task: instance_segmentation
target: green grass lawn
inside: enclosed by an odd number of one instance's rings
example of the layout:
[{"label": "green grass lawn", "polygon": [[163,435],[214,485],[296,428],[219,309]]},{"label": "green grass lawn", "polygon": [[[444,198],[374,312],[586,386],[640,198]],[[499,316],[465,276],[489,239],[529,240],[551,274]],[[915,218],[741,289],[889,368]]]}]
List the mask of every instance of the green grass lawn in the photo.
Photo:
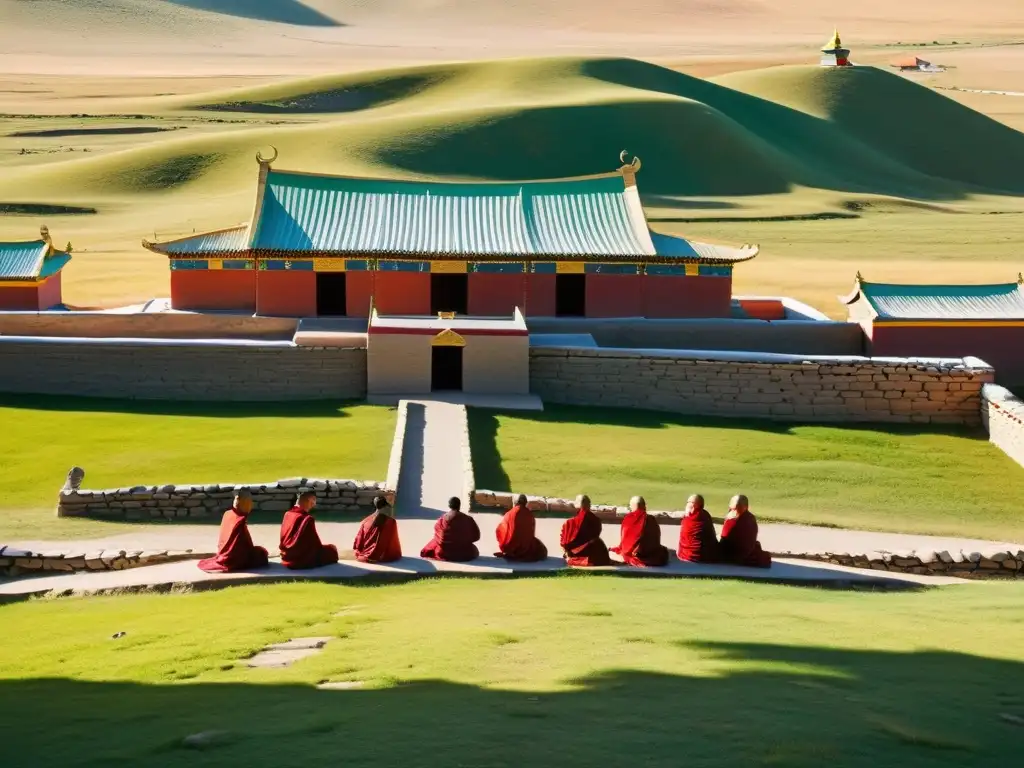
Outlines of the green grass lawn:
[{"label": "green grass lawn", "polygon": [[715,517],[724,515],[730,495],[745,492],[760,519],[856,528],[1024,541],[1024,522],[1018,500],[1024,496],[1024,471],[978,432],[923,427],[801,426],[739,420],[704,419],[641,411],[546,406],[544,413],[511,415],[473,409],[469,412],[477,487],[570,498],[583,491],[597,503],[625,504],[633,494],[644,494],[651,509],[682,509],[689,493],[703,493]]},{"label": "green grass lawn", "polygon": [[395,409],[333,402],[236,404],[181,404],[2,395],[0,406],[0,541],[34,538],[88,537],[128,530],[128,526],[94,521],[58,520],[54,514],[57,494],[71,466],[79,465],[86,470],[84,487],[93,489],[169,483],[267,482],[294,476],[384,480],[395,423]]},{"label": "green grass lawn", "polygon": [[[295,585],[244,587],[209,593],[40,600],[0,607],[0,743],[13,765],[60,766],[274,766],[343,764],[349,766],[676,766],[914,766],[1016,764],[1022,741],[1024,659],[1024,603],[1020,584],[973,585],[910,593],[837,592],[736,582],[660,580],[573,575],[511,580],[441,579],[383,586]],[[333,636],[322,653],[281,670],[250,670],[242,660],[268,643],[304,636]],[[211,730],[226,731],[219,744],[198,753],[181,745],[184,736]],[[313,685],[323,681],[362,681],[362,690],[319,691]]]}]

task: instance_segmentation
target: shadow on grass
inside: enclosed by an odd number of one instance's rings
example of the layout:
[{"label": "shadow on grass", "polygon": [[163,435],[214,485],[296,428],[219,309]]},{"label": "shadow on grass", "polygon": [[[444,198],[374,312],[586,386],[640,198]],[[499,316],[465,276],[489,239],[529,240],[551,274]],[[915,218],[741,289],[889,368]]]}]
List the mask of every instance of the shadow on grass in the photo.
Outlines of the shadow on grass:
[{"label": "shadow on grass", "polygon": [[[206,674],[233,677],[221,682],[174,682],[176,669],[146,670],[169,681],[161,684],[30,678],[0,682],[0,738],[15,764],[97,766],[117,763],[152,766],[219,765],[284,766],[344,761],[345,766],[550,766],[641,765],[650,767],[766,765],[850,767],[1015,764],[1019,756],[1024,699],[1016,682],[1024,676],[1024,664],[943,651],[891,652],[749,644],[677,644],[645,638],[634,652],[670,654],[663,663],[683,668],[693,653],[722,659],[717,675],[701,677],[611,668],[568,680],[568,691],[496,690],[438,679],[403,681],[406,666],[396,659],[393,678],[369,680],[388,687],[329,691],[294,683],[257,683],[264,671],[240,668],[236,658],[219,659]],[[360,681],[359,659],[352,658],[339,679]],[[185,736],[206,733],[193,748],[182,744]],[[487,651],[515,655],[518,643]]]},{"label": "shadow on grass", "polygon": [[[900,424],[822,424],[751,419],[685,415],[637,409],[607,408],[546,404],[543,411],[500,411],[476,408],[467,409],[476,487],[499,491],[514,491],[498,446],[499,418],[505,416],[538,423],[564,425],[568,428],[583,426],[607,426],[654,430],[672,427],[727,429],[739,432],[790,435],[795,428],[802,427],[841,429],[850,432],[881,432],[893,435],[917,435],[940,434],[975,440],[987,441],[988,437],[983,429],[954,425]],[[588,437],[580,432],[581,449],[585,450]],[[737,441],[749,439],[750,435],[737,434]],[[524,453],[530,451],[527,447],[516,449]]]},{"label": "shadow on grass", "polygon": [[121,414],[223,418],[249,418],[253,417],[274,418],[348,418],[347,409],[357,406],[366,405],[365,401],[344,400],[308,401],[200,402],[143,400],[0,393],[0,408],[85,413],[117,413]]}]

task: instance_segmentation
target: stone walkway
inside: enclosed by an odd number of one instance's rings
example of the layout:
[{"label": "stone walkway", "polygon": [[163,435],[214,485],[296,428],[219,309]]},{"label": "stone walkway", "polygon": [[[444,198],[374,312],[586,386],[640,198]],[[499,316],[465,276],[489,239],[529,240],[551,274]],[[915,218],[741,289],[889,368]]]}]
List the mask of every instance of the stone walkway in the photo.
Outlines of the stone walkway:
[{"label": "stone walkway", "polygon": [[434,520],[447,509],[448,499],[454,495],[462,498],[464,511],[468,509],[467,471],[471,471],[471,464],[468,468],[468,428],[465,406],[439,401],[408,401],[406,427],[398,489],[396,515],[401,519],[423,519]]}]

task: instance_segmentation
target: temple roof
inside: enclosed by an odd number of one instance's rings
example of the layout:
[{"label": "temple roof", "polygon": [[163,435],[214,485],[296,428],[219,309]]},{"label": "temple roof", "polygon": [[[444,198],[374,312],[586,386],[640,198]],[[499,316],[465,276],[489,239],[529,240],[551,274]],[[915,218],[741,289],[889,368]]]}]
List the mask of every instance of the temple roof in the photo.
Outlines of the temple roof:
[{"label": "temple roof", "polygon": [[254,221],[247,227],[236,227],[160,243],[143,241],[148,249],[171,256],[204,254],[295,257],[343,254],[397,258],[500,260],[603,260],[668,261],[679,259],[728,264],[754,257],[756,247],[732,248],[693,243],[684,239],[650,232],[635,183],[638,159],[611,173],[554,180],[507,182],[462,182],[376,179],[273,170],[262,160]]},{"label": "temple roof", "polygon": [[844,303],[850,305],[862,299],[868,303],[877,319],[886,320],[1024,320],[1024,287],[1021,282],[983,285],[910,285],[875,283],[859,280],[851,295],[842,299]]},{"label": "temple roof", "polygon": [[48,232],[45,227],[41,231],[44,239],[15,242],[0,242],[0,280],[16,280],[33,281],[47,278],[60,271],[71,259],[70,253],[54,249],[49,239]]}]

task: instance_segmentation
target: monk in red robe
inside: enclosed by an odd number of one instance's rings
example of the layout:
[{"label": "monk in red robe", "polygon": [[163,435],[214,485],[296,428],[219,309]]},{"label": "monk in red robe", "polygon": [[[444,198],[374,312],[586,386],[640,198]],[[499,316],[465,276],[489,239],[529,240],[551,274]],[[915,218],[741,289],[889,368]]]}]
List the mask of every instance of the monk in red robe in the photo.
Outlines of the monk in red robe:
[{"label": "monk in red robe", "polygon": [[626,564],[639,567],[662,567],[667,565],[669,556],[668,549],[660,543],[660,526],[656,520],[646,512],[646,501],[640,496],[634,496],[630,501],[630,512],[622,519],[620,544],[610,550],[620,555]]},{"label": "monk in red robe", "polygon": [[449,510],[439,518],[435,525],[433,538],[425,545],[420,554],[423,558],[461,562],[470,561],[478,557],[479,552],[475,544],[480,538],[480,532],[476,522],[471,516],[461,512],[461,499],[452,496],[449,500]]},{"label": "monk in red robe", "polygon": [[521,494],[517,497],[515,506],[504,515],[495,532],[499,549],[494,555],[510,561],[527,562],[543,561],[547,556],[547,548],[536,536],[536,518],[528,506],[527,496]]},{"label": "monk in red robe", "polygon": [[602,526],[601,522],[591,510],[591,503],[588,496],[582,495],[576,499],[577,514],[562,525],[560,541],[568,565],[579,567],[591,567],[612,565],[606,546],[600,537]]},{"label": "monk in red robe", "polygon": [[338,562],[339,554],[336,546],[323,544],[317,532],[313,516],[310,514],[316,503],[315,492],[307,491],[299,494],[293,507],[285,513],[282,523],[280,535],[280,551],[282,564],[291,569],[310,569]]},{"label": "monk in red robe", "polygon": [[268,563],[268,553],[265,548],[254,546],[247,524],[247,519],[253,508],[252,494],[246,489],[240,489],[235,496],[232,508],[224,513],[220,528],[217,553],[215,557],[198,561],[198,568],[208,572],[222,572],[241,571],[266,567]]},{"label": "monk in red robe", "polygon": [[730,510],[722,529],[720,547],[723,562],[744,566],[767,568],[771,566],[771,555],[763,550],[758,541],[758,525],[755,517],[749,510],[749,502],[745,495],[737,495],[730,500]]},{"label": "monk in red robe", "polygon": [[686,506],[686,513],[681,522],[677,555],[680,560],[701,563],[714,563],[720,560],[719,544],[712,517],[706,509],[704,497],[696,493],[688,498]]},{"label": "monk in red robe", "polygon": [[403,556],[399,539],[397,522],[388,512],[389,505],[383,496],[377,496],[374,500],[375,512],[363,520],[353,544],[354,555],[358,561],[370,563],[383,563],[397,561]]}]

